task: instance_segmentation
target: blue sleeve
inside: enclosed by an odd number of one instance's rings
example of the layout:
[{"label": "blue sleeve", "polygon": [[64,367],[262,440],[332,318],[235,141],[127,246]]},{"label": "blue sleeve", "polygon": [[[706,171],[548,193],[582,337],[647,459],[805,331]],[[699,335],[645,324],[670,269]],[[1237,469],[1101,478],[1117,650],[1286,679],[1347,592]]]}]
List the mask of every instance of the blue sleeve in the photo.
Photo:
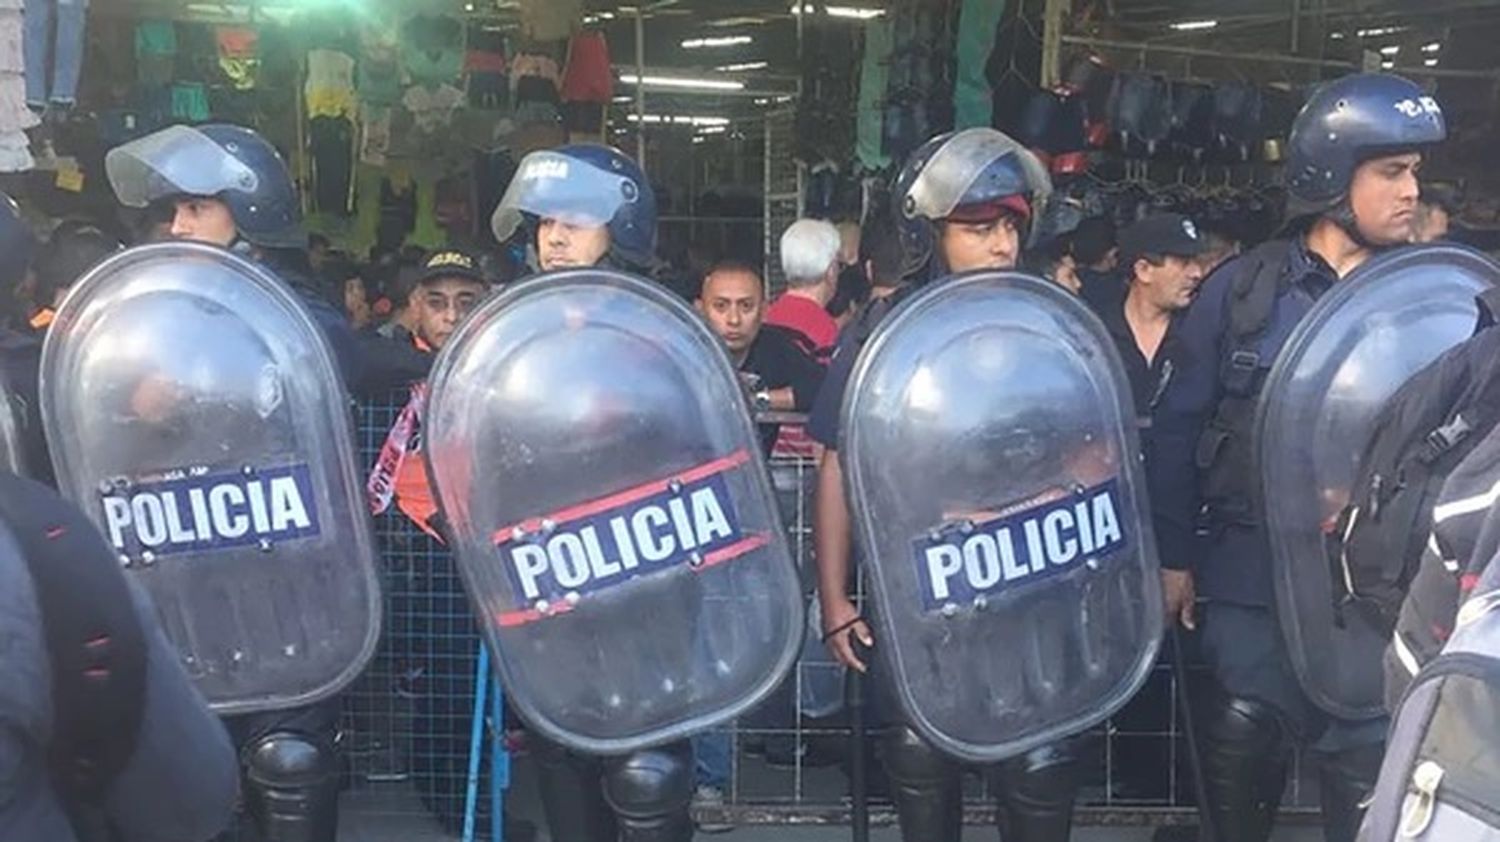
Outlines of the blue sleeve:
[{"label": "blue sleeve", "polygon": [[1226,329],[1227,303],[1234,276],[1245,268],[1242,260],[1229,263],[1204,281],[1197,297],[1175,329],[1169,353],[1175,371],[1154,409],[1146,457],[1146,473],[1156,536],[1163,569],[1189,569],[1196,565],[1202,550],[1195,529],[1201,502],[1196,452],[1204,428],[1211,419],[1219,398],[1221,343]]},{"label": "blue sleeve", "polygon": [[326,337],[335,355],[335,359],[347,389],[354,392],[365,377],[362,357],[354,329],[346,317],[327,302],[305,296],[304,302]]},{"label": "blue sleeve", "polygon": [[851,341],[841,341],[835,351],[826,375],[814,401],[807,425],[807,430],[812,439],[830,450],[838,450],[838,445],[841,409],[850,376],[859,351],[857,344]]}]

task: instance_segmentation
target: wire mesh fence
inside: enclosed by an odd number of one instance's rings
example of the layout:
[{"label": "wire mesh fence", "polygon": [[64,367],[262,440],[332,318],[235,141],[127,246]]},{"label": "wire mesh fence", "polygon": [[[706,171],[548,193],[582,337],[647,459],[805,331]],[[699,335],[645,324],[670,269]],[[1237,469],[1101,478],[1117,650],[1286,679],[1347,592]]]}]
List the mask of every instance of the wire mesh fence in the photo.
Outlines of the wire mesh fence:
[{"label": "wire mesh fence", "polygon": [[[375,662],[345,695],[342,742],[346,771],[344,839],[458,840],[462,825],[479,638],[451,554],[396,510],[376,517],[387,603],[385,630]],[[785,685],[757,710],[729,726],[697,738],[699,781],[721,784],[724,800],[697,803],[694,812],[703,821],[732,824],[837,823],[849,820],[849,729],[844,703],[845,676],[822,648],[816,614],[812,615],[802,659]],[[1189,820],[1194,802],[1173,671],[1164,660],[1132,702],[1083,741],[1087,762],[1079,808],[1083,822],[1139,824]],[[815,612],[812,527],[815,462],[807,456],[773,458],[772,476],[791,546],[804,575],[805,596]],[[357,412],[363,464],[370,465],[407,399],[403,391],[363,404]],[[967,820],[978,823],[994,820],[983,775],[966,776]],[[892,821],[875,750],[869,751],[874,821]],[[1294,773],[1284,804],[1290,815],[1307,814],[1313,794]],[[488,838],[488,798],[479,797],[478,839]],[[523,736],[515,740],[518,779],[529,775]],[[506,811],[538,816],[536,805],[510,804]],[[871,726],[878,725],[882,703],[871,695]],[[489,763],[485,758],[480,791],[485,792]],[[1190,666],[1190,681],[1206,678]]]}]

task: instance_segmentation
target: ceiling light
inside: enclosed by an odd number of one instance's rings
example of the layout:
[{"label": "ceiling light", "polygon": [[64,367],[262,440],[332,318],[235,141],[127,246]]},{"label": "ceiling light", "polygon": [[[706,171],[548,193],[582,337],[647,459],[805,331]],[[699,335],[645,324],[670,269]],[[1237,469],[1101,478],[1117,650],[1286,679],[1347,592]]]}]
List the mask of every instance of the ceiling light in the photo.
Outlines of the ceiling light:
[{"label": "ceiling light", "polygon": [[[885,10],[876,8],[843,6],[829,6],[824,8],[829,17],[836,17],[861,20],[868,20],[885,15]],[[810,3],[798,3],[792,5],[790,10],[793,15],[813,14],[818,11],[817,7]]]},{"label": "ceiling light", "polygon": [[1341,31],[1335,31],[1330,33],[1330,38],[1336,40],[1342,40],[1347,36]]},{"label": "ceiling light", "polygon": [[1394,62],[1389,60],[1381,61],[1381,68],[1385,70],[1390,70],[1394,68]]},{"label": "ceiling light", "polygon": [[764,69],[768,67],[768,62],[764,61],[754,61],[734,64],[730,64],[717,67],[716,70],[722,72],[744,72]]},{"label": "ceiling light", "polygon": [[645,114],[643,118],[639,115],[632,113],[625,116],[627,120],[633,122],[643,122],[647,124],[664,124],[685,125],[697,127],[727,127],[730,122],[729,118],[720,116],[678,115]]},{"label": "ceiling light", "polygon": [[1439,64],[1439,59],[1435,58],[1428,58],[1424,60],[1424,65],[1427,67],[1435,67]]},{"label": "ceiling light", "polygon": [[1395,34],[1406,31],[1408,27],[1404,26],[1392,26],[1388,27],[1383,27],[1358,30],[1356,34],[1361,38],[1378,37]]},{"label": "ceiling light", "polygon": [[632,85],[643,85],[647,87],[657,87],[689,89],[735,91],[744,90],[745,82],[730,80],[653,76],[638,77],[634,74],[622,74],[620,78],[622,83]]},{"label": "ceiling light", "polygon": [[746,26],[756,26],[763,25],[765,22],[761,17],[737,16],[717,20],[709,22],[705,25],[715,28],[722,28]]},{"label": "ceiling light", "polygon": [[1170,28],[1177,31],[1189,31],[1206,30],[1215,28],[1218,24],[1218,20],[1193,20],[1189,21],[1183,21],[1170,24]]},{"label": "ceiling light", "polygon": [[1441,42],[1431,42],[1422,46],[1421,51],[1425,53],[1435,53],[1440,51],[1441,47]]},{"label": "ceiling light", "polygon": [[1380,54],[1386,56],[1394,56],[1400,53],[1400,45],[1387,45],[1389,46],[1384,46],[1379,49]]},{"label": "ceiling light", "polygon": [[680,46],[685,49],[712,48],[742,45],[752,43],[753,37],[746,35],[738,35],[734,36],[727,36],[705,37],[683,40]]}]

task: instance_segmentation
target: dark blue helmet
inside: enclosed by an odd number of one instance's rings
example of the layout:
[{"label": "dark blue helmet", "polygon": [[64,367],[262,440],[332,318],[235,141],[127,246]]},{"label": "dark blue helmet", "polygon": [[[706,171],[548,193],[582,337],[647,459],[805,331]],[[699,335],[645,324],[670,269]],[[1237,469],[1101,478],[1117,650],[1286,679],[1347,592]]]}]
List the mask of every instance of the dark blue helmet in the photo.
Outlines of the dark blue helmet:
[{"label": "dark blue helmet", "polygon": [[926,267],[932,259],[935,239],[934,223],[949,219],[974,219],[1007,211],[1029,220],[1034,207],[1041,207],[1051,189],[1050,179],[1035,157],[1013,139],[994,129],[977,128],[935,136],[912,153],[898,174],[894,186],[897,218],[900,226],[904,256],[904,275],[910,275]]},{"label": "dark blue helmet", "polygon": [[255,131],[230,124],[212,124],[195,127],[173,126],[112,149],[106,156],[106,171],[118,199],[127,206],[144,207],[156,201],[180,195],[211,196],[226,202],[242,239],[264,248],[300,248],[306,245],[298,195],[287,166],[275,148]]},{"label": "dark blue helmet", "polygon": [[528,154],[522,161],[515,176],[492,217],[492,231],[501,243],[509,239],[528,217],[556,219],[581,226],[609,228],[612,256],[626,267],[648,267],[655,261],[657,209],[654,193],[643,171],[632,159],[613,147],[594,144],[578,144]]},{"label": "dark blue helmet", "polygon": [[1439,104],[1412,81],[1390,74],[1356,74],[1331,81],[1318,89],[1300,111],[1291,129],[1286,170],[1289,195],[1298,205],[1311,209],[1328,209],[1345,199],[1358,166],[1371,158],[1417,150],[1446,139],[1445,121]]}]

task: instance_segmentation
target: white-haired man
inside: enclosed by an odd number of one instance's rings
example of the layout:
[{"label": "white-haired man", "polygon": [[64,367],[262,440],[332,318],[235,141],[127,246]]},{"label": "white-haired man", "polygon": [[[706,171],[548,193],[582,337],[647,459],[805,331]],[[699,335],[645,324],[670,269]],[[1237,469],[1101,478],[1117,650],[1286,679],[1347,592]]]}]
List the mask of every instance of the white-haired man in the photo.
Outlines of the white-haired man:
[{"label": "white-haired man", "polygon": [[835,319],[825,309],[836,292],[840,263],[841,238],[837,228],[831,222],[802,218],[787,228],[780,239],[780,260],[788,289],[771,305],[766,315],[766,323],[790,329],[806,340],[804,350],[825,366],[837,341],[838,329]]}]

